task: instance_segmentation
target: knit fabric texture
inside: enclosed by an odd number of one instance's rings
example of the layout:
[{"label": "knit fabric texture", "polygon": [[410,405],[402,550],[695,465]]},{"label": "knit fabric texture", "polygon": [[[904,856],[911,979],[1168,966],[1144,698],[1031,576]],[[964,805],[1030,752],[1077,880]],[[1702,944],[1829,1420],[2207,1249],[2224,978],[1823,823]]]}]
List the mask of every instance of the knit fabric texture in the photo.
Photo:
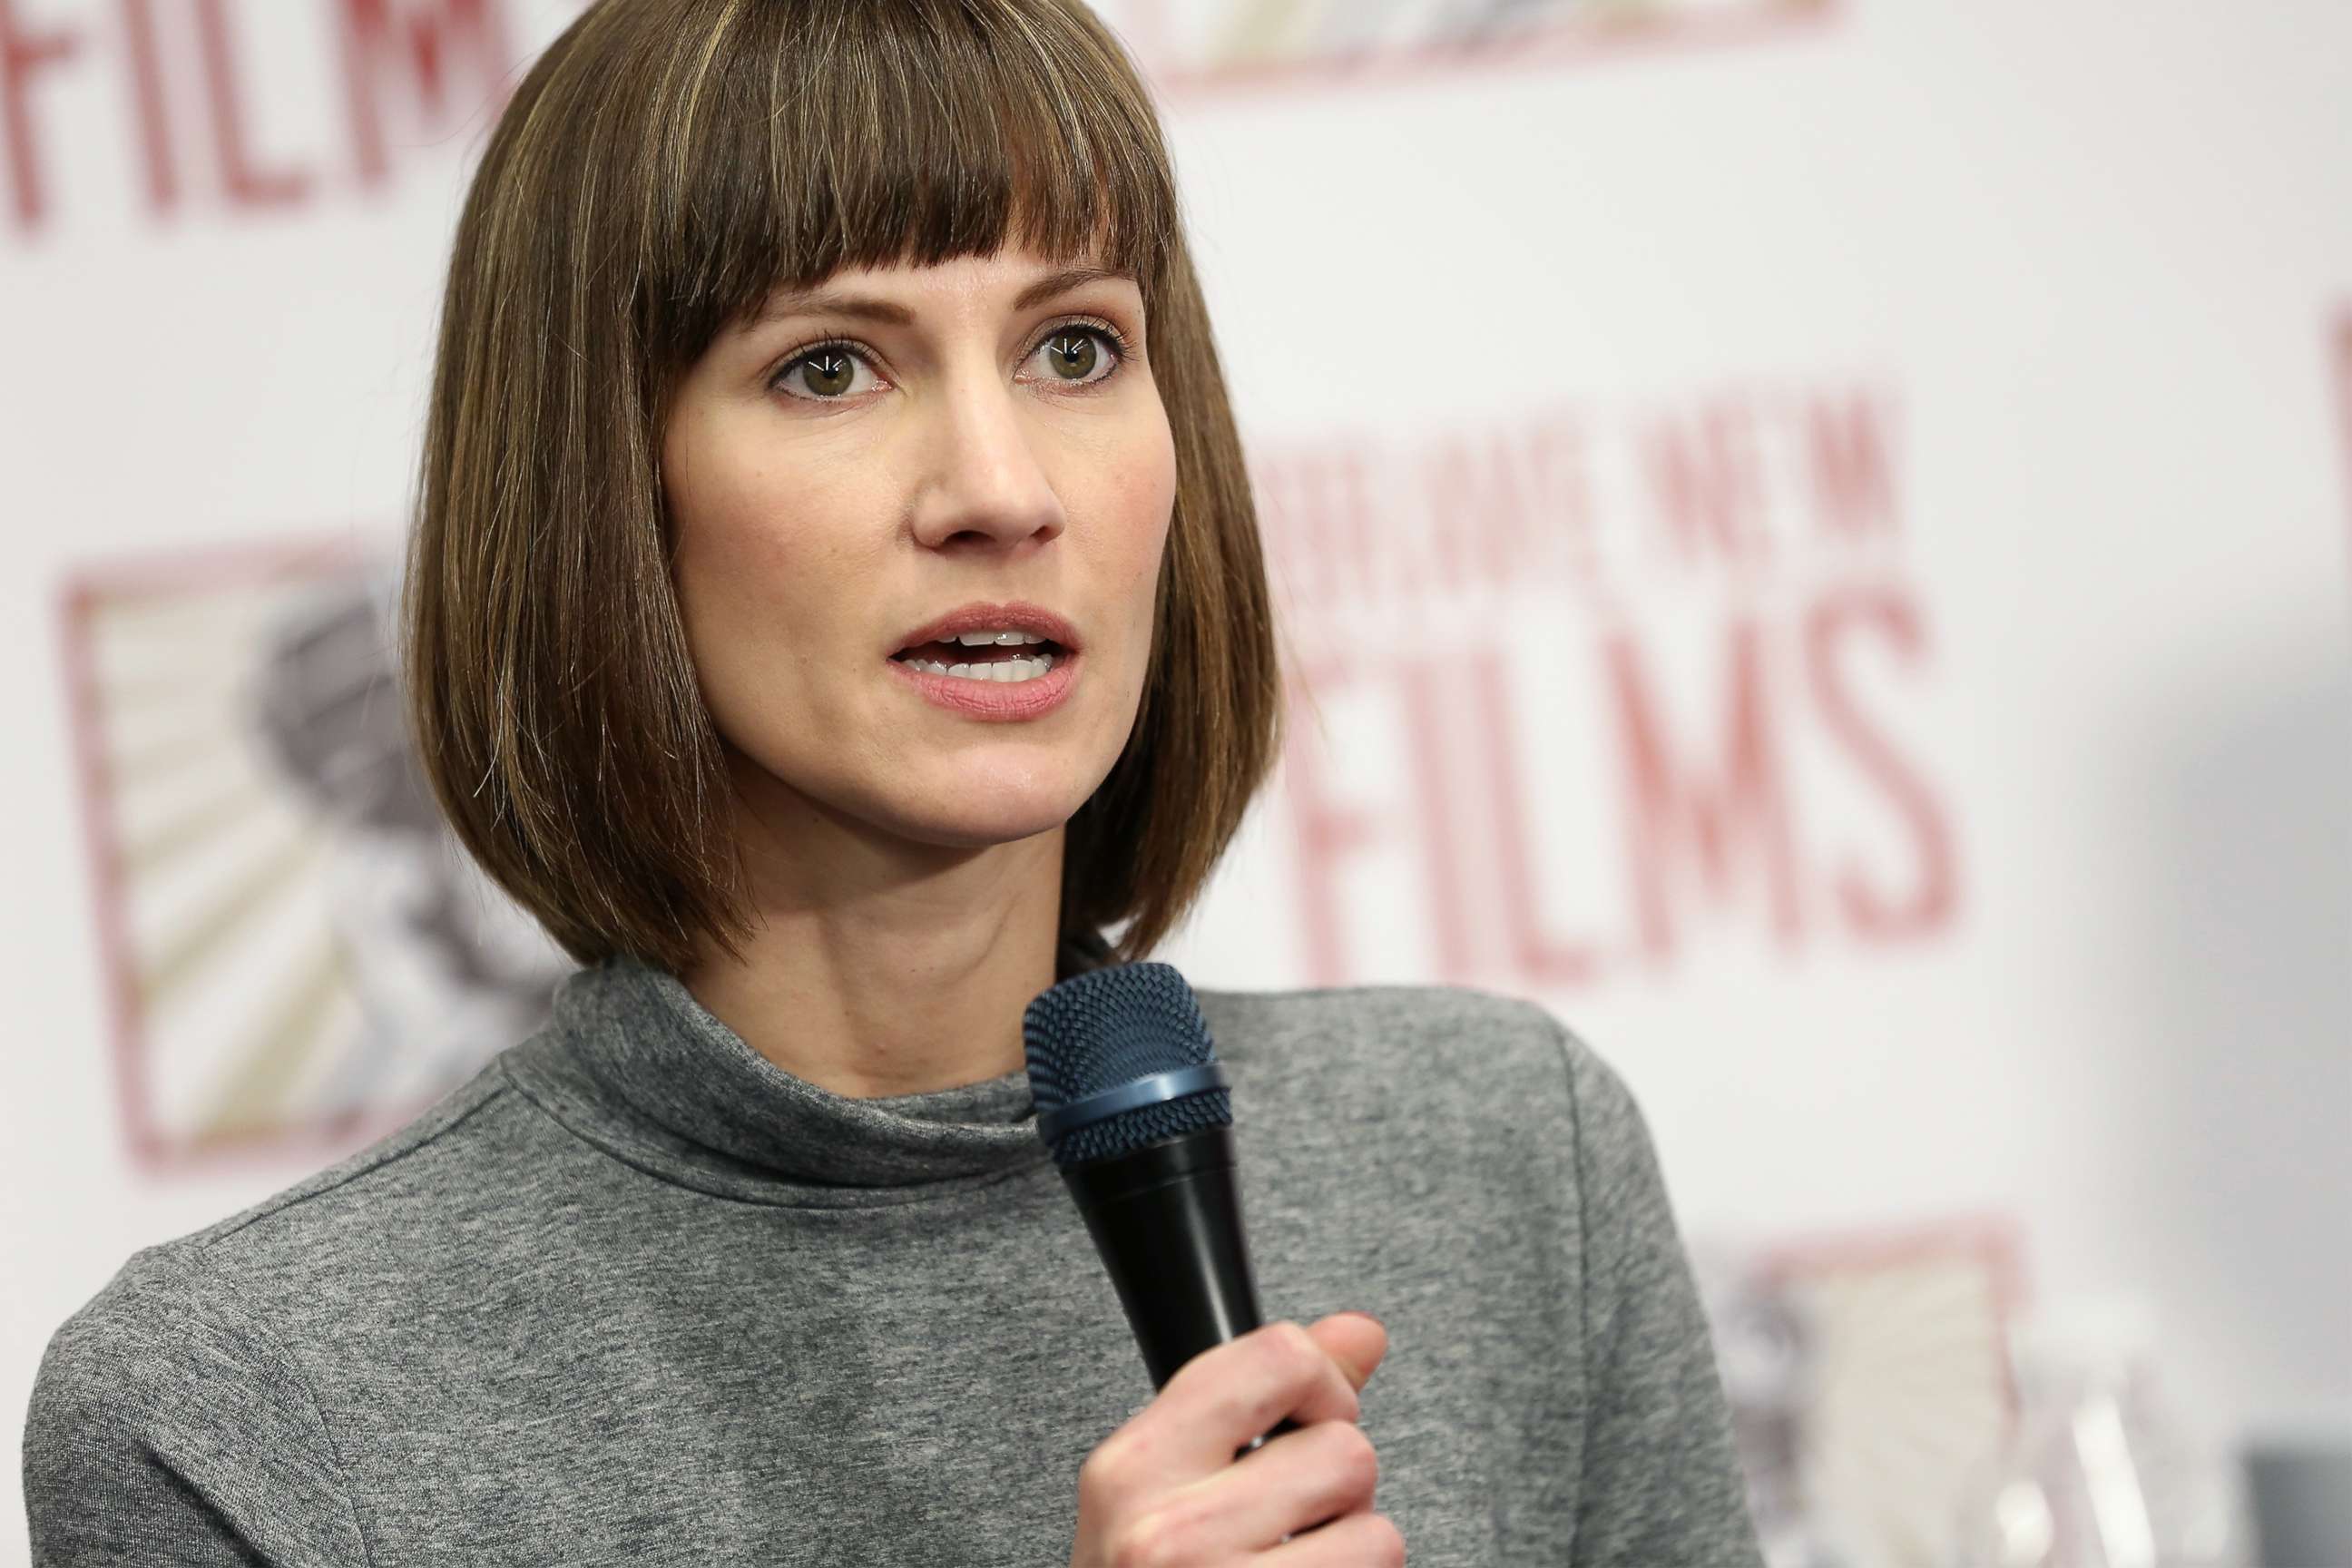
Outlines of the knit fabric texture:
[{"label": "knit fabric texture", "polygon": [[[667,973],[617,960],[568,978],[546,1029],[508,1048],[404,1130],[230,1218],[139,1252],[52,1336],[25,1426],[24,1475],[34,1563],[400,1568],[696,1564],[1058,1568],[1071,1561],[1080,1463],[1154,1394],[1115,1292],[1040,1137],[1025,1072],[921,1095],[864,1100],[831,1094],[757,1055]],[[1385,1322],[1391,1349],[1363,1393],[1361,1423],[1381,1460],[1376,1508],[1398,1523],[1416,1568],[1761,1568],[1707,1328],[1646,1123],[1619,1073],[1540,1006],[1455,987],[1199,994],[1231,1090],[1248,1248],[1268,1321],[1364,1310]]]}]

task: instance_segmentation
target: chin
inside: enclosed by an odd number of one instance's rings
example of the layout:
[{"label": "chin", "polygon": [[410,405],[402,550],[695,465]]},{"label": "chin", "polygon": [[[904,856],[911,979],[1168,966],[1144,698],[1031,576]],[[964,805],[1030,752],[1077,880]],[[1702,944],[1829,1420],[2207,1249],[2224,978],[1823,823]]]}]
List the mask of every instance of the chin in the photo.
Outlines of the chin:
[{"label": "chin", "polygon": [[1063,826],[1085,803],[1093,789],[1076,778],[992,777],[987,769],[966,772],[957,783],[907,795],[893,791],[893,797],[867,814],[871,820],[910,840],[948,847],[977,848],[1027,839]]},{"label": "chin", "polygon": [[906,837],[945,847],[981,848],[1031,838],[1064,826],[1076,813],[1076,805],[1031,808],[1000,804],[989,809],[971,809],[950,814],[933,812],[908,817],[899,829]]}]

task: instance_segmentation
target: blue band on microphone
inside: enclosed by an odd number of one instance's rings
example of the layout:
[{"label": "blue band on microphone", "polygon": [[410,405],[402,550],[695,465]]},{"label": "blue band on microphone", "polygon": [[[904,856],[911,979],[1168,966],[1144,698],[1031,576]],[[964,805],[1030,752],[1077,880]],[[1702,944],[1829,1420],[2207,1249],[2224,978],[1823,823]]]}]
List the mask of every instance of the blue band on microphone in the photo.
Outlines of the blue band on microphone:
[{"label": "blue band on microphone", "polygon": [[1213,1061],[1202,1065],[1141,1078],[1040,1115],[1039,1134],[1049,1144],[1056,1142],[1065,1132],[1141,1106],[1174,1100],[1192,1094],[1231,1087],[1221,1063]]}]

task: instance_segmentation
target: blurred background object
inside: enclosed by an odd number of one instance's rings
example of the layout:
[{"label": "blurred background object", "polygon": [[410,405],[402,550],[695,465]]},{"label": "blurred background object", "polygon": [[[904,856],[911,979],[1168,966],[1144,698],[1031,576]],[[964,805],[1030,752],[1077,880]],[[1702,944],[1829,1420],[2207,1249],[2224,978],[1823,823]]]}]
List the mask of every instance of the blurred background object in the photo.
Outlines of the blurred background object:
[{"label": "blurred background object", "polygon": [[2151,1315],[2136,1297],[2078,1301],[2065,1315],[2044,1315],[2013,1331],[2012,1357],[2021,1409],[1995,1455],[1970,1482],[1959,1517],[1962,1563],[1977,1568],[2039,1568],[2050,1564],[2142,1565],[2174,1564],[2242,1568],[2252,1561],[2252,1537],[2240,1479],[2222,1453],[2181,1423],[2161,1387],[2159,1349]]},{"label": "blurred background object", "polygon": [[393,663],[388,563],[340,548],[215,553],[81,573],[67,585],[66,642],[93,876],[104,894],[99,927],[127,1153],[153,1177],[239,1155],[279,1162],[294,1145],[327,1152],[408,1119],[481,1063],[485,1040],[519,1038],[541,1021],[553,984],[571,965],[456,849],[408,744]]},{"label": "blurred background object", "polygon": [[1751,1489],[1751,1504],[1774,1568],[1829,1568],[1842,1564],[1917,1564],[1941,1568],[1952,1561],[1966,1479],[2000,1449],[2016,1402],[2003,1338],[2018,1310],[2018,1245],[2004,1225],[1981,1221],[1813,1237],[1744,1248],[1715,1237],[1693,1246]]},{"label": "blurred background object", "polygon": [[2298,1435],[2269,1434],[2254,1436],[2242,1447],[2260,1536],[2259,1560],[2264,1563],[2328,1563],[2352,1562],[2352,1441],[2338,1430]]},{"label": "blurred background object", "polygon": [[[1284,767],[1193,922],[1162,954],[1206,987],[1455,983],[1538,998],[1617,1067],[1637,1092],[1698,1266],[1759,1528],[1777,1568],[2343,1568],[2352,1558],[2352,6],[2151,0],[1102,0],[1160,92],[1286,619],[1296,720]],[[0,472],[15,569],[0,576],[6,901],[0,981],[20,1003],[0,1070],[0,1407],[21,1412],[46,1338],[137,1248],[227,1215],[395,1126],[532,1026],[565,963],[456,852],[404,751],[388,616],[454,214],[505,94],[578,0],[0,0]],[[22,1518],[13,1448],[0,1458],[0,1517]]]}]

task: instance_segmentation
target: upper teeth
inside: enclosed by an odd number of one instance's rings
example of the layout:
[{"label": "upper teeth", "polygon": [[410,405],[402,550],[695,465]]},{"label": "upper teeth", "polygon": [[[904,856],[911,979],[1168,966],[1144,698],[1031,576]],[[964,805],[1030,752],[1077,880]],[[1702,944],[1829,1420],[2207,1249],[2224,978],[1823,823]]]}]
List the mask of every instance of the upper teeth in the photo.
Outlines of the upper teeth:
[{"label": "upper teeth", "polygon": [[939,639],[942,641],[951,640],[967,647],[992,644],[1009,646],[1039,644],[1045,639],[1037,636],[1012,630],[996,631],[968,631],[956,634],[950,638]]}]

